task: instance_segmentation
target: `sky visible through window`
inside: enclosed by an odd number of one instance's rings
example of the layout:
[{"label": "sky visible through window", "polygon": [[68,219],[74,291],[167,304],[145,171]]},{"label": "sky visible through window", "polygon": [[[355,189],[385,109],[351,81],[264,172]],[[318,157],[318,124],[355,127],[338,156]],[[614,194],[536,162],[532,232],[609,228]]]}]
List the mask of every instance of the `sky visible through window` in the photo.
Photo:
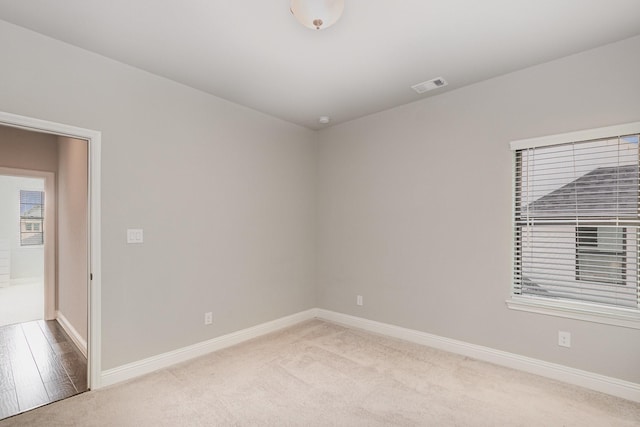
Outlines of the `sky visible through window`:
[{"label": "sky visible through window", "polygon": [[32,191],[20,190],[20,217],[41,217],[42,215],[41,209],[44,202],[44,193],[40,191]]}]

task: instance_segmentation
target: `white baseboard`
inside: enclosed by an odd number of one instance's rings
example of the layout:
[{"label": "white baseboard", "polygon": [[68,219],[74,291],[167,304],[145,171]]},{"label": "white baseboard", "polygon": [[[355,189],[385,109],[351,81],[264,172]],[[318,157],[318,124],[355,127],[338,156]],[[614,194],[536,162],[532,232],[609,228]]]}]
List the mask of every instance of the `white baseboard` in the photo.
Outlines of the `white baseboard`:
[{"label": "white baseboard", "polygon": [[[546,377],[637,402],[640,402],[640,384],[630,382],[528,357],[410,329],[322,309],[312,309],[208,340],[203,342],[101,372],[100,388],[143,375],[246,341],[313,318],[317,318],[341,324],[443,350],[503,366]],[[62,315],[60,319],[65,328]]]},{"label": "white baseboard", "polygon": [[633,401],[640,402],[640,384],[630,382],[594,373],[498,350],[482,346],[442,337],[415,330],[405,328],[317,308],[317,318],[388,336],[443,350],[499,365],[550,378]]},{"label": "white baseboard", "polygon": [[56,319],[78,348],[86,358],[87,356],[87,343],[85,339],[81,336],[66,318],[60,311],[56,311]]},{"label": "white baseboard", "polygon": [[102,371],[99,387],[103,387],[153,372],[209,353],[215,351],[235,345],[240,343],[316,317],[316,308],[302,312],[218,337],[199,343],[111,369]]}]

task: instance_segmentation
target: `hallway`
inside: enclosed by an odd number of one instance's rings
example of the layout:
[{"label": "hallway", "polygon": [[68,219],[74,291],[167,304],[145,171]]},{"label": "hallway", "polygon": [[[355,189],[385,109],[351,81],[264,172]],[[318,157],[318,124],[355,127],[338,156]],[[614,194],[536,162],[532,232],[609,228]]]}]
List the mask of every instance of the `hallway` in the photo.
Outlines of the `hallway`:
[{"label": "hallway", "polygon": [[4,418],[83,392],[87,390],[87,361],[56,320],[50,321],[37,320],[25,323],[0,327],[0,419]]}]

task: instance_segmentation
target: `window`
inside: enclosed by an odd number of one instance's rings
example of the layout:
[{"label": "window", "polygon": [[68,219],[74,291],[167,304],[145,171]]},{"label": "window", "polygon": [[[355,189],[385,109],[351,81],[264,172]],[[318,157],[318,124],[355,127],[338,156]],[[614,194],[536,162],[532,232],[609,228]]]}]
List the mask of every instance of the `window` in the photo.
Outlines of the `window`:
[{"label": "window", "polygon": [[[619,313],[623,316],[631,315],[640,329],[639,242],[640,223],[639,184],[639,143],[640,123],[615,127],[511,143],[515,152],[514,237],[514,278],[510,308],[525,309],[517,304],[541,307],[562,307],[563,315],[572,310],[583,313]],[[634,132],[618,133],[621,129]]]},{"label": "window", "polygon": [[20,246],[36,246],[43,245],[44,241],[44,232],[43,228],[44,222],[44,192],[38,191],[34,191],[20,190]]}]

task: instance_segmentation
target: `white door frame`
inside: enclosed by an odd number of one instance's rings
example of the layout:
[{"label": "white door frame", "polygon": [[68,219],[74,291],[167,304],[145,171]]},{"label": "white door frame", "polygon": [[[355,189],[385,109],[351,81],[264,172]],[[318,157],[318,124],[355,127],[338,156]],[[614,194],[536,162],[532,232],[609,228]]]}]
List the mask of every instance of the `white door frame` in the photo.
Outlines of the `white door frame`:
[{"label": "white door frame", "polygon": [[44,223],[44,278],[43,282],[44,294],[44,318],[47,320],[52,320],[56,318],[55,300],[56,294],[55,246],[56,238],[56,206],[57,200],[56,196],[55,175],[53,172],[49,172],[11,168],[5,167],[0,167],[0,175],[7,176],[20,177],[39,178],[44,179],[44,188],[46,196],[45,200]]},{"label": "white door frame", "polygon": [[89,217],[88,244],[89,251],[88,270],[90,275],[87,279],[88,292],[88,384],[90,389],[100,388],[101,372],[101,208],[100,201],[101,132],[38,119],[13,114],[0,111],[0,124],[45,133],[85,140],[88,142],[89,161],[88,168],[88,187],[89,191],[88,204]]}]

